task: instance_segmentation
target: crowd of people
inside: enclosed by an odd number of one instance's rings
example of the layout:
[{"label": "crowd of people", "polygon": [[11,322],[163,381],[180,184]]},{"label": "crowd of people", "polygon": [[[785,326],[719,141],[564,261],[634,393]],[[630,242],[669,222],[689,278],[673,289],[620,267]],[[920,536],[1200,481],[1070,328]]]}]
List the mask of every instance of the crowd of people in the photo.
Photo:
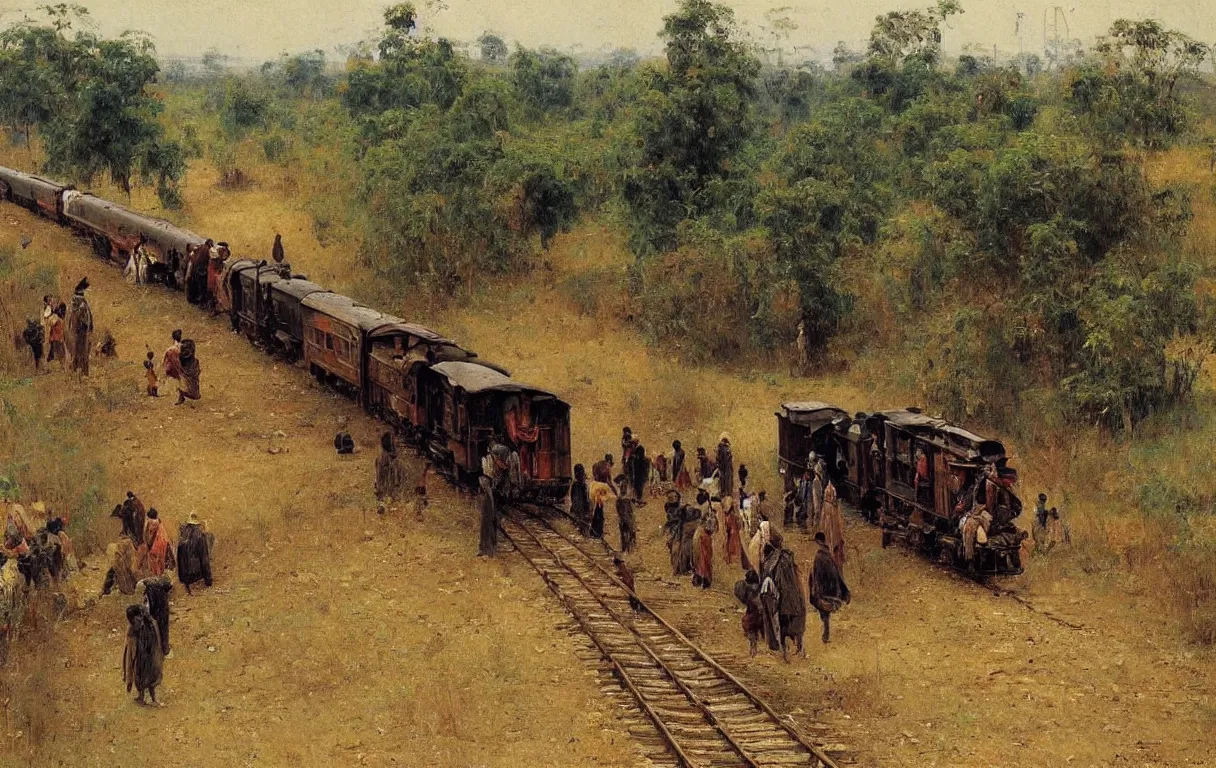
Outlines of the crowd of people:
[{"label": "crowd of people", "polygon": [[[100,590],[101,597],[115,593],[137,599],[126,608],[128,627],[123,654],[123,680],[129,693],[134,687],[142,704],[146,694],[156,703],[156,689],[162,680],[164,659],[170,655],[170,594],[174,585],[168,574],[173,571],[188,594],[201,582],[208,587],[213,584],[211,557],[215,539],[195,513],[190,514],[173,542],[169,526],[154,507],[148,509],[132,491],[110,514],[121,524],[118,539],[107,547],[105,575]],[[67,533],[68,515],[55,510],[40,499],[27,506],[16,501],[17,490],[8,482],[0,483],[0,497],[5,513],[3,543],[0,547],[0,633],[5,646],[11,633],[23,623],[32,592],[43,589],[61,599],[69,579],[84,568]]]},{"label": "crowd of people", "polygon": [[[90,360],[94,354],[106,357],[117,357],[117,343],[110,331],[104,331],[100,340],[93,344],[94,316],[85,292],[90,288],[87,276],[75,286],[70,310],[66,303],[51,295],[44,296],[40,319],[28,318],[20,340],[30,351],[36,373],[50,373],[50,364],[57,361],[61,371],[66,369],[70,358],[72,371],[83,377],[89,376]],[[163,375],[177,382],[178,396],[176,404],[180,405],[189,400],[201,400],[201,371],[194,340],[184,337],[180,329],[172,332],[172,342],[162,355]],[[155,353],[148,348],[143,363],[146,394],[152,398],[160,395]],[[138,267],[131,267],[139,274]]]},{"label": "crowd of people", "polygon": [[200,582],[209,588],[213,583],[211,556],[214,546],[214,536],[197,514],[192,512],[178,530],[177,541],[173,543],[169,527],[155,508],[147,508],[133,492],[128,491],[124,500],[113,508],[111,514],[120,524],[120,532],[116,541],[107,547],[108,566],[101,589],[102,597],[116,592],[125,596],[135,596],[138,600],[126,608],[128,627],[123,655],[123,679],[128,692],[135,688],[138,702],[145,703],[145,695],[149,695],[153,704],[157,703],[156,690],[163,678],[164,660],[171,655],[170,634],[170,595],[174,585],[167,572],[175,571],[178,580],[189,595]]},{"label": "crowd of people", "polygon": [[116,347],[112,336],[107,332],[102,342],[94,349],[92,339],[94,331],[93,313],[85,294],[90,286],[86,276],[76,285],[71,300],[71,305],[52,295],[44,295],[39,317],[27,319],[26,326],[20,335],[20,342],[28,348],[32,356],[35,371],[39,373],[51,373],[50,364],[57,362],[61,371],[66,370],[70,359],[71,370],[81,376],[88,376],[90,359],[94,353],[110,356],[116,355]]},{"label": "crowd of people", "polygon": [[[767,491],[748,488],[749,472],[745,464],[736,464],[730,436],[724,432],[712,451],[699,446],[690,465],[680,440],[673,441],[670,458],[663,452],[651,459],[633,431],[627,426],[622,431],[620,472],[611,453],[594,463],[589,477],[584,464],[574,465],[568,512],[588,537],[603,538],[610,502],[618,517],[619,553],[614,561],[621,583],[633,585],[633,571],[625,560],[637,545],[636,507],[646,505],[648,497],[665,496],[663,528],[673,577],[690,577],[693,586],[706,590],[714,584],[715,548],[721,546],[722,560],[743,572],[733,591],[744,607],[743,630],[754,656],[761,640],[788,660],[788,641],[793,641],[795,652],[805,654],[803,639],[808,601],[821,615],[823,643],[830,642],[830,615],[852,599],[842,574],[846,558],[843,520],[835,488],[821,458],[812,454],[807,471],[793,492],[785,495],[784,526],[813,531],[818,550],[804,593],[797,558],[773,523]],[[492,553],[494,518],[487,506],[493,503],[494,493],[483,493],[483,553]],[[488,478],[500,475],[491,450],[482,466]]]}]

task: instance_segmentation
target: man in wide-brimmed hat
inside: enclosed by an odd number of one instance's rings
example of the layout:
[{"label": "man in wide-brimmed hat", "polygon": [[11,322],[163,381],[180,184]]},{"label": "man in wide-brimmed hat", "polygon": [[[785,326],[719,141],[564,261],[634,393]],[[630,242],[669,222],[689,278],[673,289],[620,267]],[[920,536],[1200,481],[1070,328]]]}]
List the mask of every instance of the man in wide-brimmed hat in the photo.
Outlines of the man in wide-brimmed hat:
[{"label": "man in wide-brimmed hat", "polygon": [[180,527],[177,551],[177,570],[179,580],[191,595],[191,586],[201,580],[209,588],[212,584],[212,575],[210,555],[214,539],[213,535],[207,532],[205,525],[194,511],[187,517],[187,522]]}]

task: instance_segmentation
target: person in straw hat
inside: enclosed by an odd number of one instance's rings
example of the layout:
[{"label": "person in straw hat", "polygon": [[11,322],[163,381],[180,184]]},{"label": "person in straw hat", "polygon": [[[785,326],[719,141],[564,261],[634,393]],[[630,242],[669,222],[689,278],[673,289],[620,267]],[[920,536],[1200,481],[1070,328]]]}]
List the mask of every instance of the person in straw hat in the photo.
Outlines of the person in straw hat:
[{"label": "person in straw hat", "polygon": [[190,512],[186,523],[182,525],[179,531],[179,542],[177,548],[178,577],[188,594],[192,594],[191,587],[200,580],[208,587],[212,586],[212,574],[210,557],[213,541],[213,534],[207,533],[205,525],[199,518],[196,512]]}]

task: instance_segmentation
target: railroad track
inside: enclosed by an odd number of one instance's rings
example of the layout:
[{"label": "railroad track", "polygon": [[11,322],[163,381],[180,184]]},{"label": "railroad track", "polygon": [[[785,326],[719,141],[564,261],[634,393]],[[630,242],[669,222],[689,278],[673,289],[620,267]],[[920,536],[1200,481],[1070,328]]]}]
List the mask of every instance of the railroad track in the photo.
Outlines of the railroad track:
[{"label": "railroad track", "polygon": [[653,764],[701,768],[784,766],[820,766],[838,768],[825,752],[811,743],[743,684],[658,615],[644,607],[635,613],[629,601],[634,596],[594,554],[529,510],[513,508],[502,519],[502,529],[515,548],[542,577],[612,669],[619,682],[660,735],[664,754],[648,754]]}]

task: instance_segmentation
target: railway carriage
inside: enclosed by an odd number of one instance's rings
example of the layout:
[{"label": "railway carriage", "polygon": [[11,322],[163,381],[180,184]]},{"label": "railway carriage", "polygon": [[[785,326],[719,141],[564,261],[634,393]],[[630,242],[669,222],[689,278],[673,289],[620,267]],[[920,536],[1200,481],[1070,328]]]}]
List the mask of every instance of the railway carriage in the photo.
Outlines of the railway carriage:
[{"label": "railway carriage", "polygon": [[[1020,574],[1020,544],[1026,536],[1014,522],[1021,512],[1021,503],[1013,489],[1017,474],[1008,466],[1005,449],[1001,442],[984,438],[941,419],[930,417],[913,408],[850,416],[842,409],[820,402],[784,403],[778,413],[779,461],[787,492],[795,487],[812,450],[823,456],[839,495],[857,506],[865,518],[882,526],[884,547],[898,539],[950,566],[988,574]],[[972,558],[967,559],[960,524],[966,514],[980,504],[992,514],[985,542],[979,543]]]},{"label": "railway carriage", "polygon": [[45,178],[7,168],[0,167],[0,200],[9,200],[58,222],[63,221],[63,200],[62,193],[71,187]]},{"label": "railway carriage", "polygon": [[477,362],[450,361],[437,363],[419,370],[419,406],[426,419],[425,431],[428,436],[428,451],[444,466],[450,468],[455,480],[470,486],[480,474],[480,460],[497,439],[519,452],[523,481],[523,493],[530,498],[552,501],[566,496],[571,480],[570,407],[554,394],[516,381],[495,368]]},{"label": "railway carriage", "polygon": [[345,296],[334,293],[312,293],[301,301],[301,321],[303,333],[304,364],[314,376],[358,396],[363,401],[367,334],[395,319],[387,317],[378,311],[362,305]]},{"label": "railway carriage", "polygon": [[[1026,535],[1014,523],[1023,506],[1013,490],[1017,473],[1007,466],[1006,448],[998,441],[986,439],[940,419],[929,417],[915,408],[876,413],[867,419],[883,459],[882,510],[883,544],[898,538],[937,557],[944,564],[992,574],[1021,573],[1020,546]],[[985,538],[970,561],[965,558],[960,521],[973,506],[982,504],[993,517]]]},{"label": "railway carriage", "polygon": [[836,445],[832,435],[833,425],[836,421],[849,418],[844,410],[832,405],[816,401],[783,403],[776,415],[778,420],[778,439],[779,473],[783,476],[785,492],[793,491],[807,466],[809,454],[812,450],[824,457],[830,467],[835,467]]},{"label": "railway carriage", "polygon": [[302,301],[312,295],[330,292],[319,285],[305,279],[293,277],[272,282],[269,286],[269,293],[271,305],[270,314],[260,327],[262,336],[268,341],[271,349],[283,355],[291,362],[304,358],[304,334]]},{"label": "railway carriage", "polygon": [[77,229],[91,236],[98,256],[123,264],[139,243],[142,236],[145,241],[144,247],[155,260],[166,267],[166,281],[174,287],[184,285],[186,258],[191,249],[204,242],[205,238],[164,220],[134,212],[124,207],[87,193],[68,190],[62,194],[63,217]]},{"label": "railway carriage", "polygon": [[460,347],[454,342],[427,328],[393,319],[368,334],[369,341],[365,387],[365,399],[368,410],[401,431],[417,438],[418,427],[427,424],[419,395],[419,376],[422,369],[437,362],[473,360],[476,355]]},{"label": "railway carriage", "polygon": [[226,264],[221,279],[221,291],[227,291],[227,306],[234,330],[238,331],[250,339],[268,343],[269,339],[266,331],[272,327],[273,307],[271,296],[271,286],[284,279],[274,267],[247,259],[237,259]]}]

